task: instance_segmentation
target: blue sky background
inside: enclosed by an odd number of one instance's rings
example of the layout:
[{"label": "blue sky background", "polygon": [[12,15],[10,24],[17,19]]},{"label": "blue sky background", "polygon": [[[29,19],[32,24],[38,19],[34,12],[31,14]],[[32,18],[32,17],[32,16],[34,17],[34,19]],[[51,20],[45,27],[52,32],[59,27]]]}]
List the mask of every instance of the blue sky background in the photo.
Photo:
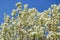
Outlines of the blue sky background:
[{"label": "blue sky background", "polygon": [[15,4],[18,2],[22,2],[22,5],[27,4],[28,4],[28,8],[32,8],[35,7],[38,11],[43,12],[43,11],[48,9],[52,4],[57,4],[57,6],[60,2],[60,0],[0,0],[0,25],[4,20],[3,21],[4,16],[4,12],[5,13],[11,16],[12,9],[15,9],[16,8]]}]

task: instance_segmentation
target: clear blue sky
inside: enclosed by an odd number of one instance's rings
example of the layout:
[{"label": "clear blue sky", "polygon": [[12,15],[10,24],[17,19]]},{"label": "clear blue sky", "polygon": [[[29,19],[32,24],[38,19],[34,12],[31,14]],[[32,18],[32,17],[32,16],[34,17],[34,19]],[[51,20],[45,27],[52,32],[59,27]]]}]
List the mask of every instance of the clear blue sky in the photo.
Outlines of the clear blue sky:
[{"label": "clear blue sky", "polygon": [[35,7],[37,10],[41,12],[48,9],[51,5],[52,4],[59,4],[60,2],[60,0],[0,0],[0,25],[4,20],[3,21],[4,13],[9,14],[7,15],[11,15],[12,9],[15,9],[16,8],[15,4],[18,2],[22,2],[23,5],[26,4],[30,5],[27,7],[31,8]]}]

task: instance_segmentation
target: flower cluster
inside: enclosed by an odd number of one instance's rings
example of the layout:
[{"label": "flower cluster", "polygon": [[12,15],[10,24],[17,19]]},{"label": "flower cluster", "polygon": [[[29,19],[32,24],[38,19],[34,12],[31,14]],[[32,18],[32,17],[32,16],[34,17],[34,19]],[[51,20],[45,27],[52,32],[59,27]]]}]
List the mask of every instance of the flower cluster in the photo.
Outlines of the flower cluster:
[{"label": "flower cluster", "polygon": [[[60,31],[59,33],[60,29],[60,4],[58,5],[54,5],[56,4],[51,5],[51,7],[47,10],[42,11],[44,12],[37,12],[39,11],[35,8],[32,8],[28,9],[28,4],[25,4],[23,10],[21,5],[23,4],[20,2],[19,2],[16,4],[17,8],[18,9],[13,9],[11,14],[12,18],[10,20],[10,16],[5,14],[4,15],[4,21],[0,26],[1,30],[0,28],[0,40],[60,40]],[[16,14],[18,14],[17,17],[16,16],[15,18]]]}]

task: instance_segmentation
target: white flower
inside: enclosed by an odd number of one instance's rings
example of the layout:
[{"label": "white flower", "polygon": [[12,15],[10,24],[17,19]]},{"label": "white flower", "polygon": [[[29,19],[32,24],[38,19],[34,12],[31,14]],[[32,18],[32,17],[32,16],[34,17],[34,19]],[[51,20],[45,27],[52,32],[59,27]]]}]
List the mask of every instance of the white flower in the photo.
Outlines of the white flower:
[{"label": "white flower", "polygon": [[16,22],[12,22],[13,25],[17,23]]},{"label": "white flower", "polygon": [[15,5],[18,6],[19,6],[23,3],[19,2]]},{"label": "white flower", "polygon": [[60,30],[60,26],[59,26],[56,28]]},{"label": "white flower", "polygon": [[24,8],[27,8],[28,4],[26,4],[25,3]]},{"label": "white flower", "polygon": [[44,27],[40,27],[40,30],[44,30]]},{"label": "white flower", "polygon": [[31,32],[30,35],[32,35],[39,34],[37,32]]},{"label": "white flower", "polygon": [[55,34],[59,35],[57,36],[60,36],[60,32]]},{"label": "white flower", "polygon": [[14,8],[11,15],[14,16],[16,15],[16,10]]}]

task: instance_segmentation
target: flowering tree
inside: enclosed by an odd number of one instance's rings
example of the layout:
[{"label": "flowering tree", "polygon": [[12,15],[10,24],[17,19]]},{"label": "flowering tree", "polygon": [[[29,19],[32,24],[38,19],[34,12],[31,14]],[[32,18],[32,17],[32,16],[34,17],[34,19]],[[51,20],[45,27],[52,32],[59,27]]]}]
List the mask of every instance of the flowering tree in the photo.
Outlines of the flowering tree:
[{"label": "flowering tree", "polygon": [[[12,13],[11,14],[12,18],[10,20],[10,16],[5,14],[4,15],[4,23],[1,24],[0,27],[1,28],[0,33],[0,40],[59,40],[60,38],[60,31],[59,33],[60,29],[60,4],[58,5],[52,4],[54,5],[50,6],[52,7],[47,10],[42,11],[44,12],[37,12],[39,11],[35,9],[37,8],[32,8],[28,9],[28,4],[25,4],[23,10],[21,4],[23,3],[19,2],[16,4],[17,8],[18,9],[13,9]],[[17,16],[16,18],[16,14],[18,14]],[[48,31],[48,35],[47,33]]]}]

